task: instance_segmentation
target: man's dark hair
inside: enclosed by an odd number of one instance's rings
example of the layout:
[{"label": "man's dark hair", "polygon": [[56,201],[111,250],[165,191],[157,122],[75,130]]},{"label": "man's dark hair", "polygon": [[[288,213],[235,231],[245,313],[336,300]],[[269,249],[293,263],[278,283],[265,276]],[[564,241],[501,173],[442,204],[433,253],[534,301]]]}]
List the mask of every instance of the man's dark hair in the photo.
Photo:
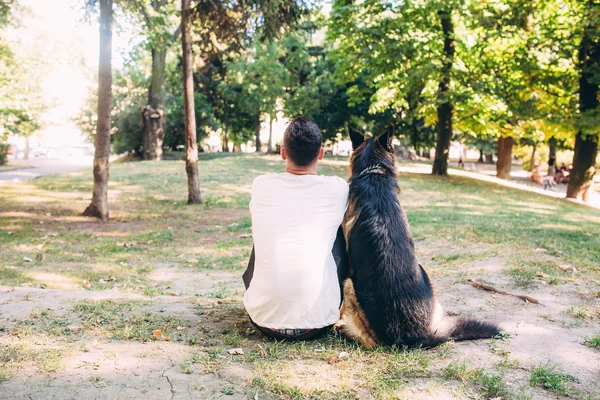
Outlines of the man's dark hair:
[{"label": "man's dark hair", "polygon": [[312,164],[317,158],[322,145],[322,136],[320,130],[317,125],[306,117],[300,116],[290,121],[284,133],[284,147],[288,157],[292,162],[298,166],[306,166]]}]

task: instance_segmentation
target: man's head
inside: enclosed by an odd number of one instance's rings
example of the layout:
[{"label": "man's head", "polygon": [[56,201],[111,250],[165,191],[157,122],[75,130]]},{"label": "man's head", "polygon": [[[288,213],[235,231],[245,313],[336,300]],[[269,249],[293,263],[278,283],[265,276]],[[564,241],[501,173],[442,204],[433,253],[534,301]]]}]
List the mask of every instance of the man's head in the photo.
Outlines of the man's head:
[{"label": "man's head", "polygon": [[306,117],[299,116],[290,121],[284,133],[284,145],[281,152],[283,159],[290,161],[296,166],[301,167],[312,166],[318,159],[322,159],[323,155],[322,144],[322,138],[320,130],[317,125]]}]

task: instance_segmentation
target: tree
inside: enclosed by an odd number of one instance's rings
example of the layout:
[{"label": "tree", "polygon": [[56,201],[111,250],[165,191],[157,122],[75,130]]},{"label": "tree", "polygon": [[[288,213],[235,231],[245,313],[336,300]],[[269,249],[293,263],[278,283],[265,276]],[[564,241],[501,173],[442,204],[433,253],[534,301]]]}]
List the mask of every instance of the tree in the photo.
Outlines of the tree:
[{"label": "tree", "polygon": [[192,68],[191,25],[190,27],[190,7],[189,0],[182,0],[182,17],[181,21],[182,39],[182,55],[184,98],[185,120],[186,146],[186,169],[188,180],[188,204],[201,204],[202,200],[199,187],[198,168],[198,152],[196,136],[196,125],[194,103],[194,88]]},{"label": "tree", "polygon": [[[251,53],[228,66],[228,81],[233,87],[238,86],[242,89],[237,95],[243,95],[239,104],[245,113],[253,114],[254,120],[255,139],[257,152],[261,151],[260,129],[261,125],[261,116],[265,114],[269,115],[271,121],[277,117],[277,101],[283,98],[286,78],[286,72],[284,66],[278,61],[282,54],[274,42],[264,43],[258,43]],[[272,151],[272,131],[270,132],[268,153]]]},{"label": "tree", "polygon": [[432,174],[444,176],[447,175],[449,149],[453,134],[452,125],[454,107],[451,101],[448,97],[450,86],[455,51],[454,32],[454,25],[452,19],[452,5],[449,4],[438,11],[444,39],[441,71],[442,77],[439,86],[437,113],[437,130],[436,151],[433,165]]},{"label": "tree", "polygon": [[148,39],[147,43],[151,54],[151,70],[147,104],[141,111],[142,125],[142,155],[144,160],[162,160],[163,144],[166,126],[165,97],[165,84],[167,60],[167,51],[171,44],[177,41],[180,34],[180,27],[174,28],[175,0],[118,0],[123,9],[139,16],[143,26],[144,33]]},{"label": "tree", "polygon": [[[333,3],[328,33],[330,38],[337,46],[332,50],[337,64],[336,75],[341,82],[349,83],[363,77],[367,90],[355,84],[347,89],[352,103],[363,100],[371,89],[369,113],[390,113],[414,145],[422,140],[418,137],[423,134],[423,142],[427,142],[431,131],[427,128],[435,126],[437,131],[437,151],[432,173],[446,175],[449,144],[452,138],[455,103],[461,82],[455,79],[458,58],[457,50],[468,48],[463,44],[457,45],[456,31],[464,31],[464,9],[458,1],[438,1],[382,2],[375,0],[367,0],[360,2],[338,0]],[[455,23],[460,23],[460,29],[455,28]]]},{"label": "tree", "polygon": [[110,141],[111,119],[112,91],[112,38],[113,0],[98,0],[100,4],[100,39],[98,95],[98,117],[95,144],[94,164],[93,168],[94,182],[92,199],[90,204],[83,213],[84,216],[98,217],[103,222],[107,222],[109,217],[108,201],[107,197],[109,173]]},{"label": "tree", "polygon": [[[14,29],[19,29],[21,15],[28,11],[19,6],[15,0],[8,0],[0,3],[0,164],[6,160],[6,152],[9,146],[4,143],[13,135],[27,138],[42,126],[41,114],[49,106],[51,101],[43,94],[42,83],[48,70],[44,63],[51,54],[46,52],[44,47],[47,43],[41,38],[36,37],[35,42],[28,41],[26,45],[17,37],[4,36],[4,29],[10,27]],[[32,47],[43,52],[43,56],[31,52]],[[25,159],[28,153],[26,148]]]},{"label": "tree", "polygon": [[578,53],[579,85],[579,105],[580,117],[578,123],[578,131],[576,137],[572,172],[567,189],[567,197],[587,201],[592,190],[600,131],[600,109],[599,105],[600,93],[600,28],[598,24],[600,17],[600,3],[594,0],[587,0],[583,10],[585,16],[582,21],[583,25],[582,35]]}]

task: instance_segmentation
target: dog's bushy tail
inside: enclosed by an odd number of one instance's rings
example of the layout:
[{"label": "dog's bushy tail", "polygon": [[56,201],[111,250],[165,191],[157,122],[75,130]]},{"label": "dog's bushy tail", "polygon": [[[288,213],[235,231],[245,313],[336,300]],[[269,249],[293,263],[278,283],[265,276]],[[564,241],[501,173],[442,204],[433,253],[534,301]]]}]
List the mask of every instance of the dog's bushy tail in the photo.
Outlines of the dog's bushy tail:
[{"label": "dog's bushy tail", "polygon": [[500,333],[501,331],[500,327],[496,324],[492,323],[464,317],[449,317],[446,322],[447,326],[446,336],[448,340],[460,341],[465,340],[471,340],[491,338]]}]

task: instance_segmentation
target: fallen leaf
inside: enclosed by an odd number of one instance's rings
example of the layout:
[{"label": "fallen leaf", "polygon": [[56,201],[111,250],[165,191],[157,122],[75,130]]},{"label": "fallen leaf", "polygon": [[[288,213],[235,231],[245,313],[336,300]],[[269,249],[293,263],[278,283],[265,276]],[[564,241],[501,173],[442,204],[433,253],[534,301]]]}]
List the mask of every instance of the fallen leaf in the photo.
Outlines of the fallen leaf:
[{"label": "fallen leaf", "polygon": [[170,292],[169,295],[172,296],[179,296],[181,295],[177,292]]},{"label": "fallen leaf", "polygon": [[31,262],[33,261],[30,257],[26,257],[26,256],[22,259],[26,262]]},{"label": "fallen leaf", "polygon": [[330,361],[329,359],[329,364],[332,365],[339,363],[341,361],[338,359],[331,359]]},{"label": "fallen leaf", "polygon": [[89,277],[84,279],[83,280],[83,284],[84,288],[89,289],[91,286],[90,282],[90,278]]},{"label": "fallen leaf", "polygon": [[267,357],[267,353],[264,348],[261,344],[257,344],[257,348],[259,349],[259,352],[261,356],[266,358]]},{"label": "fallen leaf", "polygon": [[536,272],[536,277],[544,278],[548,278],[549,276],[548,274],[541,272]]},{"label": "fallen leaf", "polygon": [[185,327],[181,326],[177,326],[176,329],[177,331],[181,331],[186,329]]},{"label": "fallen leaf", "polygon": [[242,348],[233,348],[228,350],[228,353],[232,355],[244,355],[244,352]]},{"label": "fallen leaf", "polygon": [[567,264],[563,264],[565,265],[559,265],[558,267],[561,271],[566,272],[571,272],[575,273],[578,272],[576,268],[574,266]]},{"label": "fallen leaf", "polygon": [[36,256],[36,260],[41,261],[43,261],[44,257],[45,256],[41,253],[38,253]]},{"label": "fallen leaf", "polygon": [[151,332],[157,341],[158,340],[170,341],[170,336],[164,336],[160,330],[155,330]]}]

